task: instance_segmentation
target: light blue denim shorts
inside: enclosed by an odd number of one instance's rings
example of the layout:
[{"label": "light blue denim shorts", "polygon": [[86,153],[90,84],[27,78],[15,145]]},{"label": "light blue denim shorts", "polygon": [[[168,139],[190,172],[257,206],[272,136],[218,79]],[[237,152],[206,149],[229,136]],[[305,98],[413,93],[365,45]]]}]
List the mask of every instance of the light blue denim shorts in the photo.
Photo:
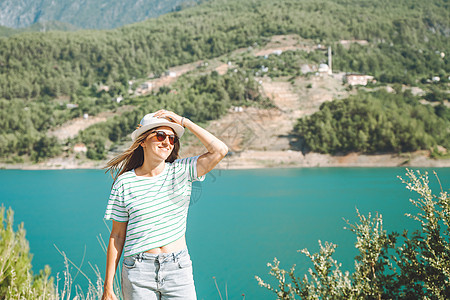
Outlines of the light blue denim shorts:
[{"label": "light blue denim shorts", "polygon": [[178,252],[157,254],[143,253],[137,254],[123,259],[122,275],[122,292],[124,300],[159,299],[163,300],[168,299],[178,299],[193,300],[197,299],[195,289],[193,277],[192,263],[187,248]]}]

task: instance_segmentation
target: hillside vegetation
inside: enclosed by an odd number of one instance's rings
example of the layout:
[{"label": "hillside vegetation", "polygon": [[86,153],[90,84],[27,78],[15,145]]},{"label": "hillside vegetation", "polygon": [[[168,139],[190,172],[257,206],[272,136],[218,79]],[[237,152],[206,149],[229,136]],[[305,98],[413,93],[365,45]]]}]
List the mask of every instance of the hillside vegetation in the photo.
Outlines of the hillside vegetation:
[{"label": "hillside vegetation", "polygon": [[299,120],[295,127],[295,131],[304,138],[307,146],[311,151],[323,153],[347,153],[353,151],[368,153],[385,152],[409,152],[424,149],[430,149],[438,144],[450,149],[450,110],[442,105],[434,107],[420,104],[410,91],[403,92],[398,91],[395,95],[382,90],[372,93],[363,92],[344,100],[339,100],[322,104],[320,111],[308,117]]},{"label": "hillside vegetation", "polygon": [[[306,38],[328,43],[342,39],[365,39],[373,43],[373,49],[364,49],[364,57],[358,57],[355,52],[349,51],[349,59],[342,59],[348,63],[338,63],[336,68],[346,71],[382,71],[389,77],[397,77],[400,82],[409,76],[414,78],[449,72],[448,54],[443,61],[430,58],[433,52],[449,50],[448,3],[444,1],[423,2],[419,1],[398,1],[394,3],[387,1],[364,2],[356,1],[283,1],[279,2],[267,1],[225,1],[217,0],[196,7],[111,31],[83,31],[71,33],[58,32],[25,34],[7,39],[0,39],[0,86],[4,87],[0,96],[6,98],[33,98],[46,95],[52,97],[71,94],[99,82],[124,84],[133,77],[142,77],[151,73],[160,74],[168,67],[224,54],[240,47],[251,45],[255,42],[263,43],[267,37],[277,34],[295,33]],[[423,66],[417,69],[415,64],[408,64],[401,68],[395,68],[397,55],[408,57]],[[413,51],[422,55],[409,55]]]},{"label": "hillside vegetation", "polygon": [[[421,1],[386,1],[364,2],[354,0],[290,1],[232,1],[216,0],[143,22],[108,31],[93,31],[28,33],[0,39],[0,93],[2,113],[0,132],[0,154],[19,160],[21,155],[34,155],[34,161],[59,153],[61,146],[45,135],[47,130],[84,113],[93,114],[119,106],[110,99],[121,94],[126,98],[124,104],[133,105],[136,111],[140,111],[140,105],[151,108],[165,103],[179,113],[185,113],[186,107],[194,107],[200,122],[221,116],[236,98],[224,99],[209,95],[218,111],[211,114],[211,105],[201,105],[181,87],[182,98],[173,96],[166,103],[164,93],[142,98],[129,98],[129,80],[163,76],[168,67],[217,57],[243,47],[258,47],[265,44],[271,36],[281,34],[296,34],[305,39],[326,45],[333,45],[335,71],[363,72],[373,75],[379,83],[424,84],[434,75],[442,78],[440,83],[427,88],[429,99],[439,101],[446,99],[447,77],[450,72],[449,55],[449,10],[447,1],[437,0],[425,3]],[[276,59],[269,58],[271,76],[298,76],[298,61],[325,62],[327,56],[299,51]],[[94,152],[105,153],[104,145],[115,141],[100,135],[93,141],[86,141]],[[246,58],[238,63],[243,72],[255,75],[256,69],[261,67],[259,61]],[[339,44],[340,39],[361,39],[369,41],[367,46],[355,45],[345,47]],[[122,131],[129,132],[138,124],[134,116],[128,124]],[[220,94],[226,87],[216,86],[217,90],[211,91],[211,95]],[[248,89],[244,81],[238,84],[239,91]],[[107,92],[98,89],[103,83],[110,88]],[[79,106],[75,109],[65,108],[68,102]],[[200,90],[194,79],[189,79],[195,86],[194,90]],[[225,84],[226,79],[219,79],[220,85]]]}]

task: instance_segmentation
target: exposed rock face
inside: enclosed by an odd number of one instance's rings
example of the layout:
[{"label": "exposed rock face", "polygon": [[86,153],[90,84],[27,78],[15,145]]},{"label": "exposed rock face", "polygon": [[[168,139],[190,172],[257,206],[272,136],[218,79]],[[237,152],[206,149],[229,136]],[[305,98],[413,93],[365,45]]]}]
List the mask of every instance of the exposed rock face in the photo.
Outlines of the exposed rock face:
[{"label": "exposed rock face", "polygon": [[132,23],[137,22],[169,12],[178,6],[184,3],[192,3],[196,1],[180,0],[91,0],[4,0],[0,2],[0,25],[13,28],[23,28],[34,24],[38,22],[53,21],[58,21],[71,24],[79,28],[94,29],[109,29]]},{"label": "exposed rock face", "polygon": [[0,25],[15,28],[25,27],[34,24],[37,16],[39,15],[37,7],[39,3],[37,1],[33,4],[31,0],[18,0],[16,1],[12,0],[0,1]]}]

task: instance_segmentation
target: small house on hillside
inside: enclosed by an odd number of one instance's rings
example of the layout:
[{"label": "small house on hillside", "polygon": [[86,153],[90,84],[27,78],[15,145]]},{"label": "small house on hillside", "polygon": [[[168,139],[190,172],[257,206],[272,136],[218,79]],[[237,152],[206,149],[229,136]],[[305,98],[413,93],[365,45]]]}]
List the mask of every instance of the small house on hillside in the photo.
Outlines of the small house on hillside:
[{"label": "small house on hillside", "polygon": [[164,74],[165,76],[174,78],[177,77],[177,73],[176,72],[167,70]]},{"label": "small house on hillside", "polygon": [[119,97],[112,98],[112,102],[113,101],[117,103],[119,103],[125,99],[121,96],[117,96]]},{"label": "small house on hillside", "polygon": [[143,83],[138,87],[142,90],[145,91],[152,89],[152,83],[148,82],[145,82]]},{"label": "small house on hillside", "polygon": [[323,63],[319,65],[318,70],[319,74],[323,75],[326,74],[331,74],[331,72],[329,66],[326,64]]},{"label": "small house on hillside", "polygon": [[345,81],[350,85],[354,86],[355,85],[359,85],[366,86],[368,82],[373,80],[374,77],[369,75],[359,74],[347,74],[345,77]]},{"label": "small house on hillside", "polygon": [[66,106],[67,109],[73,109],[78,107],[79,105],[75,103],[67,103]]},{"label": "small house on hillside", "polygon": [[279,49],[275,50],[272,52],[272,53],[279,56],[280,55],[284,52],[283,51]]},{"label": "small house on hillside", "polygon": [[352,40],[340,40],[339,42],[340,44],[345,46],[347,45],[354,44],[358,44],[364,46],[368,45],[370,43],[366,40],[358,40],[354,39]]},{"label": "small house on hillside", "polygon": [[310,65],[306,64],[302,64],[300,67],[301,73],[304,74],[310,73],[313,72],[313,67]]},{"label": "small house on hillside", "polygon": [[78,143],[74,145],[73,151],[76,153],[85,153],[87,152],[87,148],[85,144],[83,143]]},{"label": "small house on hillside", "polygon": [[440,81],[440,77],[438,76],[433,76],[431,80],[433,81],[431,82],[439,82]]},{"label": "small house on hillside", "polygon": [[109,86],[101,84],[98,88],[97,91],[98,92],[103,92],[101,91],[108,92],[109,92]]}]

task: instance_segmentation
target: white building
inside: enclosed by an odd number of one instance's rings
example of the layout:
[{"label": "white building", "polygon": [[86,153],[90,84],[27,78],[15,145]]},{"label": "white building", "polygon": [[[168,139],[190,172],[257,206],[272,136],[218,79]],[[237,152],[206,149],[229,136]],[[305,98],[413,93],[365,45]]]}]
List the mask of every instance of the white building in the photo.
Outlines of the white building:
[{"label": "white building", "polygon": [[280,55],[284,52],[281,50],[274,50],[272,53],[276,55]]},{"label": "white building", "polygon": [[71,103],[67,103],[66,106],[66,108],[71,109],[77,108],[78,106],[78,104]]},{"label": "white building", "polygon": [[324,63],[320,64],[318,68],[318,72],[324,74],[328,74],[330,69],[329,70],[329,66],[326,64],[322,64]]},{"label": "white building", "polygon": [[117,96],[119,97],[113,98],[113,100],[114,102],[119,103],[125,99],[121,96]]},{"label": "white building", "polygon": [[76,153],[85,153],[87,152],[87,148],[85,144],[81,143],[78,143],[74,145],[73,151]]},{"label": "white building", "polygon": [[145,90],[143,91],[148,90],[152,88],[152,83],[148,82],[145,82],[140,85],[140,89]]},{"label": "white building", "polygon": [[345,80],[348,84],[353,86],[358,85],[366,86],[368,82],[368,81],[372,81],[374,77],[372,76],[361,74],[348,74],[345,76]]}]

